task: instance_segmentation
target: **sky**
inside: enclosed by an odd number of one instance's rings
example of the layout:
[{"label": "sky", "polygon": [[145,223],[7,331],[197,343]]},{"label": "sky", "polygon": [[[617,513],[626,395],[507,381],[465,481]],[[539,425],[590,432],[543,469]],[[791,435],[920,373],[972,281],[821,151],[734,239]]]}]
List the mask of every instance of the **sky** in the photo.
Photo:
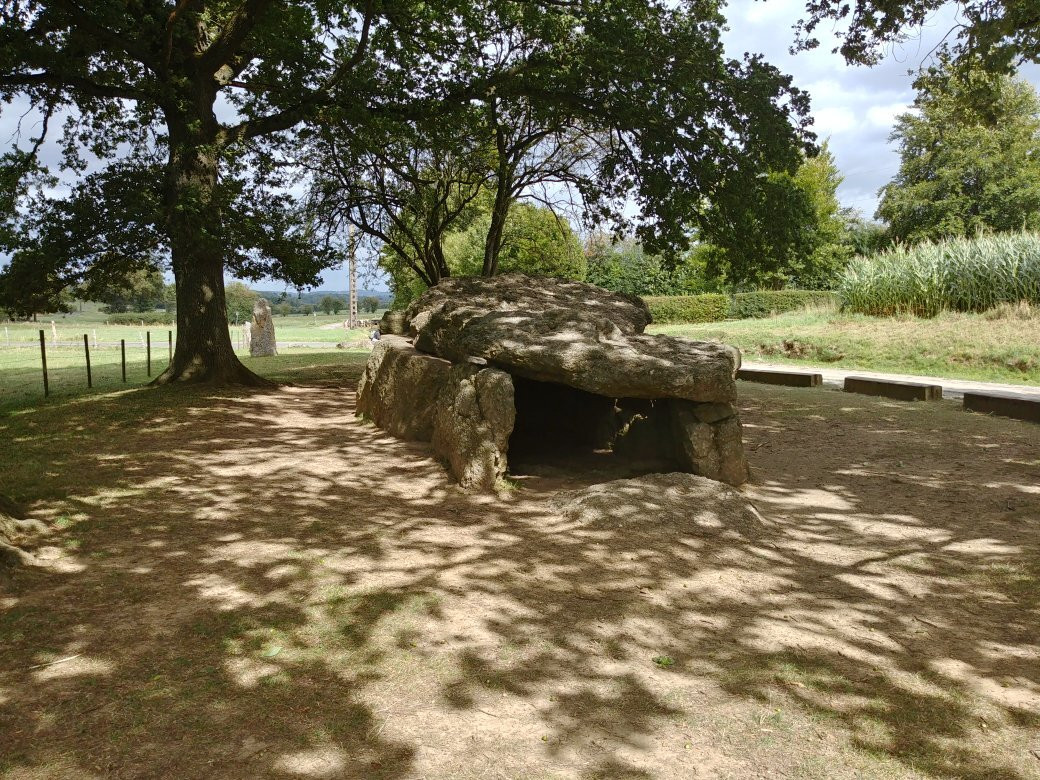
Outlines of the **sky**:
[{"label": "sky", "polygon": [[[897,116],[907,110],[914,98],[912,71],[929,64],[935,45],[947,34],[955,20],[952,12],[938,12],[918,35],[903,43],[889,47],[882,62],[872,67],[848,66],[840,55],[833,52],[835,41],[822,26],[817,32],[822,45],[814,50],[793,55],[788,52],[794,37],[793,26],[804,12],[806,0],[731,0],[725,11],[729,24],[724,40],[728,55],[738,59],[746,52],[762,54],[768,62],[793,77],[794,85],[811,94],[814,129],[820,141],[827,140],[844,180],[838,192],[842,205],[872,216],[877,206],[878,190],[892,178],[899,167],[896,149],[888,140]],[[17,106],[6,106],[0,118],[0,149],[7,147],[17,116]],[[344,290],[348,288],[345,269],[327,271],[318,290]],[[1040,90],[1040,66],[1031,65],[1020,73]],[[361,288],[385,289],[385,281],[369,277],[361,280]],[[57,162],[58,144],[53,142],[44,149],[45,162]],[[258,289],[282,289],[283,283],[273,281],[252,283]],[[0,255],[0,267],[6,261]]]},{"label": "sky", "polygon": [[[728,55],[739,58],[745,52],[762,53],[767,61],[794,78],[794,85],[811,94],[814,130],[821,141],[829,139],[830,148],[845,179],[838,192],[843,206],[856,208],[870,218],[876,209],[879,189],[892,179],[900,166],[896,149],[888,140],[897,116],[909,108],[914,98],[912,71],[931,63],[930,55],[938,42],[947,34],[956,19],[950,11],[937,13],[918,36],[886,49],[884,61],[872,67],[848,66],[840,55],[832,52],[836,42],[822,24],[816,33],[822,44],[815,50],[791,55],[788,50],[794,38],[793,27],[805,10],[805,0],[732,0],[725,11],[730,28],[724,39]],[[1040,66],[1026,66],[1020,74],[1040,89]]]}]

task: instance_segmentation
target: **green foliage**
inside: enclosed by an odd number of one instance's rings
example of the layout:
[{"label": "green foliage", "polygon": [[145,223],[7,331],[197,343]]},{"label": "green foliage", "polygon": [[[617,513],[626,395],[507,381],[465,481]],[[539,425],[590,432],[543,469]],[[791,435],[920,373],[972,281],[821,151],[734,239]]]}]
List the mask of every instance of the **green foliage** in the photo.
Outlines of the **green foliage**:
[{"label": "green foliage", "polygon": [[975,234],[981,231],[1040,230],[1040,100],[1029,82],[944,62],[917,79],[916,112],[900,115],[892,137],[900,144],[901,166],[896,178],[884,188],[877,215],[889,223],[893,239],[909,243]]},{"label": "green foliage", "polygon": [[83,299],[96,301],[104,304],[103,311],[110,313],[118,313],[130,311],[145,312],[164,307],[166,287],[162,273],[156,268],[141,268],[122,275],[107,276],[97,281],[85,283],[80,290],[80,295]]},{"label": "green foliage", "polygon": [[225,291],[227,315],[230,322],[235,323],[245,322],[251,319],[253,307],[259,295],[243,283],[235,281],[226,285]]},{"label": "green foliage", "polygon": [[708,293],[699,295],[681,296],[649,296],[643,298],[650,310],[654,323],[662,324],[717,322],[725,319],[729,316],[730,298],[724,294]]},{"label": "green foliage", "polygon": [[841,299],[837,294],[829,291],[807,290],[767,290],[761,291],[737,293],[732,298],[729,314],[730,319],[743,319],[762,318],[815,306],[839,306]]},{"label": "green foliage", "polygon": [[42,313],[71,311],[72,297],[67,288],[66,283],[45,254],[38,249],[29,248],[15,254],[7,266],[0,270],[0,307],[10,316],[16,318],[29,318]]},{"label": "green foliage", "polygon": [[955,239],[922,243],[912,247],[900,246],[870,257],[857,257],[848,267],[840,283],[840,289],[845,307],[852,311],[877,315],[908,313],[930,317],[944,311],[981,312],[1005,303],[1024,301],[1034,304],[1040,303],[1040,233],[1018,233]]},{"label": "green foliage", "polygon": [[586,281],[614,292],[645,296],[671,296],[695,294],[712,290],[712,284],[705,279],[704,270],[703,250],[698,246],[671,263],[661,256],[649,253],[636,240],[629,238],[617,243],[611,243],[605,236],[595,236],[586,249],[588,268]]},{"label": "green foliage", "polygon": [[343,299],[337,296],[327,295],[321,299],[318,305],[325,314],[338,314],[345,306]]},{"label": "green foliage", "polygon": [[[512,205],[505,227],[505,241],[499,259],[499,272],[517,271],[534,275],[544,275],[570,279],[584,279],[586,274],[586,260],[580,244],[566,218],[559,218],[547,208],[520,203]],[[486,235],[490,219],[487,214],[477,211],[468,220],[466,229],[446,235],[444,242],[444,256],[450,275],[457,276],[479,275],[482,267]],[[380,265],[389,277],[395,307],[401,308],[427,290],[427,286],[414,271],[411,264],[403,261],[398,252],[385,248],[380,256]],[[486,204],[480,203],[475,208],[484,208]]]},{"label": "green foliage", "polygon": [[380,301],[378,297],[372,296],[361,296],[358,300],[359,309],[363,312],[372,314],[376,312],[380,305]]},{"label": "green foliage", "polygon": [[[913,35],[939,11],[950,4],[945,0],[855,0],[806,0],[807,16],[798,26],[798,48],[813,49],[820,44],[814,36],[815,29],[822,23],[842,38],[839,49],[849,63],[875,64],[882,58],[889,44]],[[992,70],[1007,69],[1016,62],[1040,60],[1040,27],[1035,0],[963,0],[957,4],[957,23],[946,36],[956,33],[951,50],[959,59],[980,61]]]},{"label": "green foliage", "polygon": [[142,324],[146,326],[153,325],[171,325],[175,324],[175,318],[171,313],[154,312],[115,313],[110,315],[107,319],[107,323],[113,325],[137,326]]},{"label": "green foliage", "polygon": [[745,319],[762,318],[815,306],[837,307],[842,299],[835,293],[828,291],[804,290],[768,290],[762,291],[738,293],[731,296],[710,293],[688,296],[650,296],[644,298],[656,324],[667,324],[716,322],[729,319]]},{"label": "green foliage", "polygon": [[[553,276],[558,278],[582,280],[586,278],[587,264],[581,245],[566,218],[557,216],[550,209],[525,203],[516,203],[511,206],[505,225],[503,246],[499,257],[498,272],[503,273],[517,271],[533,275]],[[490,223],[490,216],[480,213],[465,231],[449,235],[445,242],[445,255],[453,275],[467,276],[480,274],[484,256],[485,241]]]},{"label": "green foliage", "polygon": [[845,231],[844,241],[853,256],[874,254],[888,248],[892,241],[887,229],[883,224],[866,219],[858,212],[850,210],[844,214],[845,222]]},{"label": "green foliage", "polygon": [[704,241],[699,250],[708,276],[736,289],[752,287],[776,289],[787,287],[807,289],[825,289],[833,286],[840,271],[853,254],[848,244],[845,222],[837,196],[837,189],[843,179],[825,142],[816,155],[806,156],[793,174],[780,171],[770,173],[759,187],[749,190],[746,197],[735,200],[720,200],[714,203],[711,218],[699,237]]}]

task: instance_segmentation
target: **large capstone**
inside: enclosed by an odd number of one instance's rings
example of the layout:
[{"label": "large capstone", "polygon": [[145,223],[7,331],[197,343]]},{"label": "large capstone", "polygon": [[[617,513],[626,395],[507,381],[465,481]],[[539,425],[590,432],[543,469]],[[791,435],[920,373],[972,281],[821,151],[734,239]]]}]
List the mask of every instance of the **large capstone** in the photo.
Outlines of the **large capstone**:
[{"label": "large capstone", "polygon": [[411,336],[411,341],[387,336],[373,351],[359,389],[358,411],[398,437],[432,441],[435,452],[462,485],[488,488],[506,473],[511,449],[525,464],[544,456],[597,469],[607,454],[625,458],[634,472],[687,472],[736,485],[747,480],[734,380],[741,354],[730,346],[642,333],[651,318],[645,303],[638,297],[614,294],[590,284],[516,274],[495,277],[447,279],[416,300],[393,325]]},{"label": "large capstone", "polygon": [[262,298],[258,298],[254,303],[250,328],[251,333],[249,345],[251,357],[273,356],[277,354],[275,331],[272,311],[268,302]]},{"label": "large capstone", "polygon": [[651,317],[644,303],[636,297],[617,295],[588,284],[512,274],[489,278],[448,279],[418,298],[406,312],[416,348],[455,362],[479,357],[503,371],[535,380],[559,383],[604,396],[639,398],[683,398],[699,402],[735,400],[735,372],[740,366],[740,353],[729,345],[641,334]]}]

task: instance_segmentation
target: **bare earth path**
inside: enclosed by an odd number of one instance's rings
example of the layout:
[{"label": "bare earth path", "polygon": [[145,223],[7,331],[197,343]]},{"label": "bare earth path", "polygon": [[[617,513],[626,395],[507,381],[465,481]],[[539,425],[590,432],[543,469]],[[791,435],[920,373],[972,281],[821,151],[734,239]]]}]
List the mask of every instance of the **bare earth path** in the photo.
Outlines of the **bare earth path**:
[{"label": "bare earth path", "polygon": [[0,585],[0,778],[945,778],[1022,780],[1040,775],[1040,426],[963,414],[950,405],[916,406],[827,392],[744,386],[742,402],[754,477],[746,492],[770,523],[765,536],[752,540],[731,531],[694,539],[655,524],[652,508],[618,506],[619,520],[584,526],[553,517],[537,479],[502,497],[469,496],[452,487],[422,445],[403,444],[354,419],[352,391],[334,383],[245,396],[198,397],[170,409],[156,391],[67,405],[61,430],[41,412],[0,420],[2,492],[34,497],[33,514],[58,524],[49,568],[24,570]]}]

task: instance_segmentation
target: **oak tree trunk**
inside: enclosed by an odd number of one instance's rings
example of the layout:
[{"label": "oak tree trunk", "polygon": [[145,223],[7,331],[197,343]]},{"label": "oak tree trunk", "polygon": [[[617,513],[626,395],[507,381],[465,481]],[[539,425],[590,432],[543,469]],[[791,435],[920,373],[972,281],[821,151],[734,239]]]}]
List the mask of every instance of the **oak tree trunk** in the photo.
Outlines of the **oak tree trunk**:
[{"label": "oak tree trunk", "polygon": [[214,96],[204,93],[196,96],[201,109],[196,117],[180,117],[168,123],[170,134],[170,154],[166,170],[165,193],[166,228],[169,236],[176,287],[177,337],[172,363],[154,382],[160,384],[179,382],[204,382],[223,385],[267,386],[273,384],[248,370],[234,354],[226,312],[224,277],[224,260],[227,249],[224,245],[218,189],[218,167],[217,122],[212,110]]}]

